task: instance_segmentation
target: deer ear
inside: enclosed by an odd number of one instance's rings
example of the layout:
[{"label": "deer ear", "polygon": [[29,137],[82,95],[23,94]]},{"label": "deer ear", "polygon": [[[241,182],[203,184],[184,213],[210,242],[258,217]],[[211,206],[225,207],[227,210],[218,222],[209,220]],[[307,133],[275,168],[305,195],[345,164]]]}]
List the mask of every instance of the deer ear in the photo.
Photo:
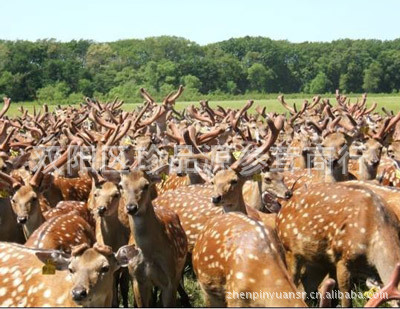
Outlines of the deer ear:
[{"label": "deer ear", "polygon": [[159,182],[163,179],[163,175],[164,175],[168,174],[169,170],[169,164],[164,164],[146,173],[152,182]]},{"label": "deer ear", "polygon": [[110,182],[112,182],[116,184],[119,184],[121,180],[121,177],[119,172],[113,169],[109,169],[110,168],[106,169],[102,169],[101,172],[101,176],[105,179]]},{"label": "deer ear", "polygon": [[140,257],[140,255],[141,251],[134,245],[126,245],[121,247],[115,255],[115,257],[118,263],[121,267],[127,267],[131,261],[132,262],[133,262]]},{"label": "deer ear", "polygon": [[67,269],[71,259],[70,255],[68,255],[58,250],[39,250],[41,251],[36,251],[35,254],[39,259],[42,262],[46,265],[50,263],[55,266],[56,270],[65,270]]},{"label": "deer ear", "polygon": [[348,144],[348,146],[350,146],[356,138],[356,136],[351,136],[347,134],[345,134],[345,137]]},{"label": "deer ear", "polygon": [[212,172],[209,170],[204,170],[197,164],[195,164],[195,167],[196,171],[203,180],[207,183],[211,183],[212,181]]}]

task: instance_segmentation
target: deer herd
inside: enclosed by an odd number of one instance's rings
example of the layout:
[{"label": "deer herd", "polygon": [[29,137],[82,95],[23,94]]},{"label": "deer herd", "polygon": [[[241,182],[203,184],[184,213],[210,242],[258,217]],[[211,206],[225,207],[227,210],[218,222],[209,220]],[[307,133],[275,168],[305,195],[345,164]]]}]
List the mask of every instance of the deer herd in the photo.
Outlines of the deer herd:
[{"label": "deer herd", "polygon": [[[367,107],[367,95],[354,102],[337,91],[334,103],[316,96],[299,108],[288,104],[283,96],[277,97],[287,114],[279,114],[258,106],[251,112],[254,102],[249,100],[240,110],[210,107],[207,100],[178,112],[174,104],[184,90],[182,86],[158,104],[146,90],[140,89],[145,102],[133,111],[122,110],[123,101],[101,102],[88,98],[78,106],[57,107],[51,112],[46,104],[42,110],[31,112],[21,107],[18,116],[6,116],[12,100],[6,97],[0,115],[0,306],[102,307],[134,304],[139,307],[191,305],[183,275],[185,268],[193,270],[207,306],[284,307],[315,305],[310,295],[318,291],[320,306],[352,306],[351,292],[370,281],[382,288],[365,306],[377,306],[384,302],[400,299],[397,288],[400,278],[400,117],[382,107],[382,114],[376,111],[377,103]],[[341,297],[329,300],[328,293],[339,290]],[[283,294],[297,297],[278,297]]]}]

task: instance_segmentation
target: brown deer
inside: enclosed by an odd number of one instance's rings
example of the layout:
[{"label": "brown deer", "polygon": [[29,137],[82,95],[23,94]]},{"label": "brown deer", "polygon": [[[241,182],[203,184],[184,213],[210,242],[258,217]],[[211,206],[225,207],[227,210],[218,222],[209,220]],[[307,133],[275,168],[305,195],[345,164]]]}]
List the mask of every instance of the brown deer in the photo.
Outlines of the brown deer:
[{"label": "brown deer", "polygon": [[[252,197],[252,195],[246,195],[247,201],[256,200],[262,200],[263,206],[273,211],[279,210],[280,206],[277,206],[271,197],[278,196],[283,199],[290,198],[291,192],[282,181],[282,177],[278,173],[272,172],[268,172],[262,173],[260,178],[256,183],[257,190],[252,192],[248,188],[242,189],[248,179],[252,179],[252,175],[246,178],[239,174],[240,168],[240,161],[231,165],[231,169],[219,171],[212,180],[203,173],[200,174],[209,182],[214,181],[214,186],[204,185],[193,185],[179,188],[173,191],[168,191],[157,198],[154,202],[157,206],[164,207],[168,207],[175,211],[179,216],[183,227],[188,238],[189,252],[191,252],[198,235],[208,220],[213,217],[223,213],[222,207],[215,207],[215,204],[219,204],[226,205],[226,211],[240,211],[245,213],[249,212],[258,219],[261,214],[250,207],[246,207],[243,195],[243,191],[255,194],[259,194],[257,198]],[[261,148],[256,151],[256,154],[262,154],[268,151],[274,142],[283,124],[282,119],[278,118],[275,124],[272,120],[268,120],[271,131],[270,136]],[[262,218],[273,225],[273,221],[270,216],[262,216]],[[222,187],[225,191],[217,196],[215,191]],[[247,162],[252,162],[250,155]],[[194,142],[187,142],[191,144],[195,147]],[[189,130],[184,135],[188,136]]]},{"label": "brown deer", "polygon": [[[344,293],[349,292],[351,288],[350,280],[370,269],[375,267],[383,283],[388,282],[392,269],[400,260],[400,243],[398,238],[399,222],[384,200],[367,188],[357,185],[345,185],[340,183],[334,184],[313,184],[313,186],[296,190],[291,200],[283,207],[277,217],[276,225],[279,236],[286,250],[286,259],[295,284],[299,285],[303,266],[320,267],[321,281],[326,273],[330,272],[331,277],[336,277],[340,291]],[[349,298],[341,298],[341,306],[349,306],[351,303]],[[305,289],[310,290],[311,283],[305,283]],[[307,278],[307,274],[303,278],[303,285]]]},{"label": "brown deer", "polygon": [[6,241],[10,242],[21,243],[21,244],[25,242],[25,237],[21,226],[17,223],[15,214],[12,209],[11,203],[9,198],[0,198],[0,241]]},{"label": "brown deer", "polygon": [[[0,243],[0,270],[2,277],[2,285],[0,289],[0,306],[9,307],[17,306],[32,307],[76,307],[80,306],[91,307],[102,307],[111,306],[112,291],[110,287],[113,279],[113,273],[122,265],[126,266],[139,252],[133,247],[124,247],[114,255],[110,247],[95,244],[91,249],[86,243],[72,249],[72,256],[56,250],[31,249],[20,245],[8,243]],[[44,265],[50,270],[50,274],[42,274]],[[51,274],[54,267],[55,272]]]},{"label": "brown deer", "polygon": [[44,223],[37,229],[33,233],[28,239],[25,244],[27,247],[43,249],[53,249],[60,250],[67,253],[71,253],[71,247],[83,244],[88,244],[90,247],[95,242],[95,238],[93,228],[81,217],[77,211],[72,211],[72,212],[51,218]]},{"label": "brown deer", "polygon": [[38,188],[37,181],[37,177],[34,177],[29,185],[21,186],[21,184],[14,179],[0,172],[0,177],[2,177],[9,180],[10,184],[14,183],[14,190],[17,189],[11,200],[12,208],[16,216],[16,221],[22,225],[25,236],[27,240],[37,228],[43,224],[46,220],[61,214],[66,214],[72,211],[78,211],[79,214],[89,222],[93,224],[93,222],[85,204],[80,202],[65,201],[60,203],[59,207],[56,207],[43,213],[39,203],[38,196],[41,193],[35,190]]},{"label": "brown deer", "polygon": [[[295,287],[278,252],[279,243],[275,237],[271,237],[273,230],[267,227],[261,222],[252,219],[241,213],[233,212],[212,218],[211,218],[201,232],[193,250],[193,266],[206,300],[206,306],[215,307],[303,307],[307,306],[303,300],[302,295]],[[284,293],[295,296],[286,298],[278,296]]]},{"label": "brown deer", "polygon": [[136,302],[138,306],[149,306],[150,302],[152,286],[160,287],[161,291],[162,302],[163,306],[175,306],[176,295],[186,259],[187,249],[187,241],[185,233],[180,223],[179,217],[172,211],[167,208],[153,207],[153,200],[157,196],[155,184],[154,174],[148,174],[137,169],[121,174],[121,181],[122,195],[125,201],[132,233],[137,247],[141,250],[143,257],[142,262],[130,268],[134,283],[134,293]]},{"label": "brown deer", "polygon": [[[105,177],[90,168],[89,173],[92,179],[92,188],[89,199],[88,205],[96,219],[96,238],[97,242],[111,247],[115,251],[128,243],[131,237],[130,232],[128,216],[124,210],[125,204],[121,196],[119,185],[120,178],[112,177],[114,173],[109,173],[105,172]],[[129,272],[125,268],[115,272],[113,305],[118,307],[118,287],[120,287],[124,308],[128,306]]]}]

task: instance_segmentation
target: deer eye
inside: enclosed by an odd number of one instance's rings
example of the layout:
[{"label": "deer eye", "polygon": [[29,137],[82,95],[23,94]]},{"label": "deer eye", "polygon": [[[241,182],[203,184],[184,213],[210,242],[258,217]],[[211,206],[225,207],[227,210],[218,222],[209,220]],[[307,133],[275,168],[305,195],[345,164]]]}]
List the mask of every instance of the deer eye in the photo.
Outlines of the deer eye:
[{"label": "deer eye", "polygon": [[145,184],[143,187],[143,190],[147,190],[149,188],[149,184]]},{"label": "deer eye", "polygon": [[69,267],[68,269],[69,273],[73,274],[75,271],[74,269],[73,271],[73,269]]},{"label": "deer eye", "polygon": [[100,269],[100,273],[107,273],[109,270],[109,266],[104,266]]},{"label": "deer eye", "polygon": [[269,178],[265,178],[265,182],[267,183],[271,183],[271,179]]},{"label": "deer eye", "polygon": [[231,184],[234,185],[238,183],[239,182],[235,179],[231,181]]}]

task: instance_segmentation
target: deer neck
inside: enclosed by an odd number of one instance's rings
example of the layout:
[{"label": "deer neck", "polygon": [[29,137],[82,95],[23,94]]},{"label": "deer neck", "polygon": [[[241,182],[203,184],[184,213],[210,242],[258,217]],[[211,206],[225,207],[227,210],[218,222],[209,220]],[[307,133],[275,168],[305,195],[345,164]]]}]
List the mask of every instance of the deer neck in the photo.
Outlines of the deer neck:
[{"label": "deer neck", "polygon": [[243,197],[246,205],[258,210],[262,209],[262,195],[261,182],[259,181],[249,181],[244,185],[243,190]]},{"label": "deer neck", "polygon": [[359,160],[359,164],[360,180],[372,180],[376,178],[378,165],[371,165],[361,156]]},{"label": "deer neck", "polygon": [[336,166],[332,166],[328,164],[324,161],[323,170],[321,171],[324,178],[325,182],[338,182],[350,180],[350,177],[348,171],[348,161],[344,160],[341,163]]},{"label": "deer neck", "polygon": [[242,194],[243,189],[244,181],[239,181],[241,182],[236,185],[238,186],[232,194],[232,195],[231,199],[235,202],[233,202],[228,205],[224,203],[223,206],[224,213],[235,212],[240,212],[246,214],[247,214],[247,210],[245,202],[243,196],[243,192]]},{"label": "deer neck", "polygon": [[193,185],[191,184],[203,184],[204,182],[204,181],[201,177],[201,176],[195,173],[189,173],[187,177],[188,177],[189,183],[189,184]]},{"label": "deer neck", "polygon": [[[33,213],[33,214],[29,216],[29,218],[25,224],[23,224],[23,231],[26,238],[27,239],[31,236],[34,231],[45,222],[45,219],[40,209],[39,209]],[[39,208],[39,204],[37,207]]]},{"label": "deer neck", "polygon": [[156,216],[154,208],[152,202],[149,202],[149,205],[147,205],[145,213],[138,216],[129,216],[129,221],[136,245],[142,250],[143,254],[148,256],[150,254],[156,249],[162,247],[163,239],[163,229],[160,222]]},{"label": "deer neck", "polygon": [[119,213],[119,208],[110,215],[99,218],[100,222],[101,235],[103,240],[104,244],[112,247],[113,251],[115,252],[122,246],[127,244],[129,237],[129,233],[125,227],[121,222],[118,215]]}]

